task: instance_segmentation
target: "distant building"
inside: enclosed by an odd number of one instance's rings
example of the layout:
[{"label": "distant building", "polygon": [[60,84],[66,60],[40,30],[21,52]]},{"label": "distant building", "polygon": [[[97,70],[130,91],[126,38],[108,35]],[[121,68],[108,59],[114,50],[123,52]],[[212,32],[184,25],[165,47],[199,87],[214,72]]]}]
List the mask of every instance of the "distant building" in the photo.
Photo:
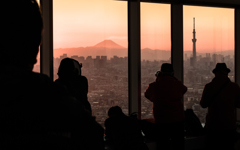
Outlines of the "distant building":
[{"label": "distant building", "polygon": [[101,56],[102,61],[103,60],[106,60],[107,62],[107,56]]},{"label": "distant building", "polygon": [[78,61],[78,57],[79,59],[78,55],[73,55],[75,56],[71,56],[71,58]]},{"label": "distant building", "polygon": [[85,58],[82,56],[81,55],[78,59],[79,63],[84,63],[85,62]]},{"label": "distant building", "polygon": [[100,56],[96,56],[96,59],[99,60],[100,60]]},{"label": "distant building", "polygon": [[210,53],[206,53],[206,57],[209,58],[210,58]]},{"label": "distant building", "polygon": [[86,61],[88,61],[92,60],[92,56],[87,56]]},{"label": "distant building", "polygon": [[220,54],[213,54],[212,56],[212,60],[214,64],[223,62],[224,58],[224,56]]},{"label": "distant building", "polygon": [[67,58],[67,54],[64,54],[60,56],[60,61],[65,58]]},{"label": "distant building", "polygon": [[190,61],[192,67],[195,68],[196,66],[197,59],[196,52],[196,43],[197,39],[196,38],[195,23],[195,18],[193,18],[193,40],[192,38],[193,46],[193,55]]},{"label": "distant building", "polygon": [[185,54],[185,56],[184,60],[187,60],[188,58],[187,54]]},{"label": "distant building", "polygon": [[86,60],[84,65],[87,67],[92,67],[94,64],[94,59],[93,61],[92,56],[87,56]]}]

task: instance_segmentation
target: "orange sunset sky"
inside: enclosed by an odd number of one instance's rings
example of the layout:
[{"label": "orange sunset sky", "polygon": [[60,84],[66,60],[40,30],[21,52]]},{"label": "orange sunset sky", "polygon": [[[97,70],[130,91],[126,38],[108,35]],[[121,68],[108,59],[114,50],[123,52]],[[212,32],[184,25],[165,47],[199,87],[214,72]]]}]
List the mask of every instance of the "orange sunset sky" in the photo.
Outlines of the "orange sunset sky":
[{"label": "orange sunset sky", "polygon": [[[61,48],[82,47],[93,46],[106,39],[112,40],[122,46],[127,47],[127,2],[111,0],[53,0],[54,36],[54,49]],[[184,6],[183,12],[184,18],[184,50],[192,50],[193,17],[196,17],[196,27],[197,49],[198,52],[213,52],[217,51],[234,50],[234,9],[188,6]],[[170,31],[170,4],[165,4],[141,3],[141,48],[147,48],[165,50],[170,50],[171,48]],[[60,54],[54,51],[54,55],[58,57]]]}]

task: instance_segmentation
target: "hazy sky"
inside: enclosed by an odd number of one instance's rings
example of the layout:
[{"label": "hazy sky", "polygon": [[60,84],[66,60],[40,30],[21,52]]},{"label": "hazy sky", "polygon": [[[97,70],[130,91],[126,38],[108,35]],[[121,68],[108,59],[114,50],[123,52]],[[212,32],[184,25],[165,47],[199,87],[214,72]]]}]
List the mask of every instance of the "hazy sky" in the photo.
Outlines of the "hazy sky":
[{"label": "hazy sky", "polygon": [[[106,39],[110,39],[127,48],[127,2],[110,0],[53,0],[54,36],[54,48],[81,47],[92,46]],[[192,44],[193,17],[196,17],[196,25],[197,51],[202,52],[211,50],[217,51],[230,50],[234,50],[234,9],[215,8],[190,6],[184,6],[184,50],[192,50]],[[141,40],[142,48],[149,48],[154,49],[169,50],[171,49],[170,32],[170,4],[141,3]]]},{"label": "hazy sky", "polygon": [[184,20],[184,49],[187,50],[191,50],[192,48],[191,40],[192,38],[192,33],[193,24],[192,26],[193,18],[194,16],[196,20],[196,30],[197,46],[197,50],[202,51],[207,51],[211,50],[215,51],[234,50],[234,9],[217,8],[205,7],[184,6],[183,12]]}]

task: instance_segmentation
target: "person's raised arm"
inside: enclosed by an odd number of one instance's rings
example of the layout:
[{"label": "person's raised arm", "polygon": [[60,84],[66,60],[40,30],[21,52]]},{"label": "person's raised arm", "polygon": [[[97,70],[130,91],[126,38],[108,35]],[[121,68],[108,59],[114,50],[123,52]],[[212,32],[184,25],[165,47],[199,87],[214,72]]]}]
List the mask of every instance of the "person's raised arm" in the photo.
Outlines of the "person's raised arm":
[{"label": "person's raised arm", "polygon": [[155,95],[155,91],[154,93],[155,90],[154,85],[152,82],[151,85],[150,83],[148,87],[145,91],[145,97],[149,100],[153,102],[153,98]]}]

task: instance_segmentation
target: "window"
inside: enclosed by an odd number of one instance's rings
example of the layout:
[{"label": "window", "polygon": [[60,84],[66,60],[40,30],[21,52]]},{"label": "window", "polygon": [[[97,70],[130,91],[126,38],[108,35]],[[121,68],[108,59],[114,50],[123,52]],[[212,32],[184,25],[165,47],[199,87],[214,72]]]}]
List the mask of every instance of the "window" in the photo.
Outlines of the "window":
[{"label": "window", "polygon": [[[77,53],[71,54],[70,51],[60,52],[60,51],[67,48],[88,47],[96,45],[108,37],[110,28],[104,27],[101,25],[108,23],[112,20],[113,26],[111,27],[121,27],[125,28],[126,32],[122,32],[121,36],[111,36],[111,38],[120,39],[114,42],[126,48],[127,48],[127,40],[125,40],[127,36],[127,2],[110,0],[101,0],[101,4],[96,0],[87,1],[79,0],[81,1],[73,0],[69,1],[59,0],[54,2],[54,73],[54,79],[58,78],[56,74],[60,60],[60,56],[67,56],[71,57]],[[188,77],[191,76],[190,61],[191,55],[192,47],[192,41],[193,19],[195,16],[196,24],[196,52],[197,62],[200,60],[205,60],[206,53],[210,53],[210,58],[215,60],[215,64],[211,63],[212,69],[209,69],[206,78],[196,77],[195,80],[205,80],[200,86],[203,87],[196,91],[201,92],[205,84],[211,80],[209,80],[213,75],[211,71],[215,66],[218,61],[216,60],[224,60],[232,71],[229,75],[230,79],[234,81],[234,76],[235,72],[234,68],[234,48],[234,28],[233,30],[234,18],[234,9],[230,9],[210,7],[184,6],[184,79],[184,84],[190,87],[188,91],[194,91],[195,84],[191,84]],[[108,16],[106,15],[102,15],[100,9],[105,11],[106,14],[108,9],[102,9],[107,7],[106,2],[118,3],[117,7],[123,6],[124,8],[120,9],[116,9],[116,7],[110,7],[113,9],[107,14],[111,16],[117,15],[116,11],[121,12],[126,17],[117,17],[114,19],[109,19],[102,21],[97,21],[100,17],[98,16]],[[92,23],[88,27],[93,27],[97,24],[104,38],[101,40],[91,40],[95,42],[89,44],[84,41],[84,39],[95,38],[91,33],[97,31],[92,28],[89,30],[84,30],[91,19]],[[192,93],[189,99],[189,93],[187,93],[184,100],[185,104],[185,109],[189,106],[187,102],[195,99],[198,103],[201,94]],[[195,15],[196,13],[201,14],[206,18],[208,18],[215,14],[215,19],[209,21],[209,19],[203,20],[199,20],[199,16]],[[142,82],[142,87],[141,95],[143,105],[144,98],[143,93],[149,83],[147,84]],[[78,39],[68,34],[62,29],[67,29],[70,33],[74,33],[79,35]],[[204,48],[205,52],[198,53],[200,44],[209,48]],[[218,23],[219,25],[219,17],[222,17],[221,22],[221,30],[215,30]],[[205,43],[201,43],[201,39],[210,37],[212,38]],[[84,29],[80,32],[72,27],[74,24],[78,25],[79,29]],[[75,12],[82,12],[82,14],[77,17],[69,17],[73,14],[79,14]],[[147,69],[142,66],[142,81],[144,82],[144,69]],[[221,10],[221,13],[212,13],[215,11],[206,11],[211,9],[212,10]],[[81,33],[85,33],[88,32],[88,38],[84,37]],[[143,28],[144,26],[141,22],[142,30],[142,39],[144,35]],[[225,14],[225,10],[232,14],[225,17],[228,13]],[[93,54],[91,59],[95,59],[97,54]],[[88,70],[83,68],[83,75],[88,75],[84,70]],[[141,3],[142,10],[144,10],[143,4],[144,5],[148,3]],[[200,36],[203,31],[206,33],[203,37]],[[144,116],[142,112],[142,118],[147,118],[151,116]],[[209,42],[215,43],[215,46],[209,44]],[[199,21],[203,23],[199,28]],[[145,48],[142,40],[142,49]],[[68,46],[64,46],[63,43],[68,43]],[[156,70],[160,69],[160,63],[158,68],[156,66]],[[207,30],[207,26],[211,27],[211,29]],[[148,104],[148,110],[152,104]],[[204,123],[204,118],[200,120]],[[126,107],[128,102],[126,98]],[[205,113],[203,109],[201,114]],[[189,20],[185,21],[188,16]],[[140,19],[144,19],[142,15]],[[120,25],[123,21],[124,25]],[[201,27],[205,25],[205,29]],[[78,41],[79,45],[75,45]],[[224,51],[228,48],[228,52]],[[60,53],[56,54],[56,50]],[[83,60],[87,60],[85,56]],[[82,66],[86,66],[84,62]],[[126,88],[126,96],[128,90]],[[108,61],[111,58],[107,57]],[[154,76],[155,69],[152,75]],[[206,8],[202,10],[199,8]],[[219,55],[212,55],[214,54],[221,54]],[[149,80],[154,80],[154,77],[153,78]],[[87,13],[88,9],[90,13]],[[134,11],[130,12],[134,14]],[[96,17],[94,18],[94,12]],[[165,16],[167,15],[164,11]],[[125,41],[125,43],[120,41]],[[144,60],[142,60],[143,65]],[[84,10],[86,13],[83,13]],[[83,39],[82,41],[78,40]],[[231,49],[233,52],[230,52]],[[96,21],[94,19],[97,18]]]},{"label": "window", "polygon": [[161,68],[162,63],[171,63],[171,33],[170,4],[163,4],[145,3],[141,3],[141,118],[146,119],[153,118],[152,109],[152,102],[145,98],[144,92],[150,83],[155,81],[156,77],[155,76],[155,72]]},{"label": "window", "polygon": [[93,116],[96,116],[96,120],[102,125],[107,117],[107,113],[109,108],[116,105],[120,106],[125,114],[128,114],[128,64],[127,21],[127,2],[108,0],[57,0],[53,2],[53,10],[54,58],[54,81],[58,78],[57,73],[60,62],[63,58],[70,57],[82,63],[82,75],[87,77],[89,86],[88,99],[91,105],[93,112]]},{"label": "window", "polygon": [[[216,63],[220,63],[224,62],[231,71],[229,74],[229,78],[234,82],[234,76],[235,72],[234,67],[234,26],[234,9],[219,8],[207,7],[184,6],[183,12],[184,24],[184,84],[188,87],[188,91],[184,97],[184,104],[185,109],[189,108],[193,109],[196,114],[199,118],[202,123],[204,123],[207,110],[202,108],[199,104],[205,84],[210,82],[214,78],[214,74],[212,72],[216,65]],[[196,49],[196,54],[193,53]]]}]

